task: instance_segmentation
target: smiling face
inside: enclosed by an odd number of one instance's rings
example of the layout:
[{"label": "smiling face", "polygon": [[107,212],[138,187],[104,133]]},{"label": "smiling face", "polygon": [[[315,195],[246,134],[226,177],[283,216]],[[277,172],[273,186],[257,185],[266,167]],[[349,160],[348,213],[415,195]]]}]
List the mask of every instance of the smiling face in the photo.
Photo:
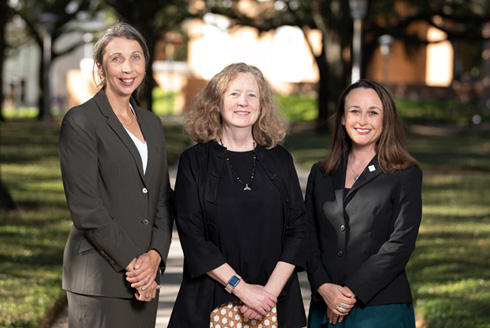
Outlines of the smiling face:
[{"label": "smiling face", "polygon": [[260,114],[260,100],[259,87],[257,81],[252,73],[239,73],[235,79],[231,80],[227,88],[222,97],[220,112],[222,119],[223,129],[227,130],[231,128],[251,128],[258,118]]},{"label": "smiling face", "polygon": [[356,88],[349,92],[345,99],[344,114],[342,118],[342,124],[345,128],[347,133],[352,141],[352,147],[360,149],[365,149],[376,152],[376,142],[378,141],[383,129],[383,107],[382,102],[375,90],[366,88]]},{"label": "smiling face", "polygon": [[105,77],[106,83],[106,93],[109,97],[112,95],[116,96],[129,97],[141,83],[145,75],[145,61],[143,51],[138,41],[117,37],[111,40],[107,45],[104,51],[102,63],[97,63],[99,74]]}]

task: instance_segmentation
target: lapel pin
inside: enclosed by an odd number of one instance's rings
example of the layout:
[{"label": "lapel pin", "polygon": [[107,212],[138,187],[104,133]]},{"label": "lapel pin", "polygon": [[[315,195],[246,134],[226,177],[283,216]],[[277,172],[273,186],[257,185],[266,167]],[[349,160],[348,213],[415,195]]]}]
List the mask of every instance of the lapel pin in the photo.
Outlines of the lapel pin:
[{"label": "lapel pin", "polygon": [[371,166],[368,166],[369,171],[372,172],[376,170],[375,166],[373,165],[369,165]]}]

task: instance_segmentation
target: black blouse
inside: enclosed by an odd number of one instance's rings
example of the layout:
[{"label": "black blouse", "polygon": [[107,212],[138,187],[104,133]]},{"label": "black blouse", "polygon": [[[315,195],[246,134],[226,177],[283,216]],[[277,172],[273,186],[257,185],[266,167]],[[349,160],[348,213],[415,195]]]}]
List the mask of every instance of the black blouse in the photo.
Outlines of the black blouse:
[{"label": "black blouse", "polygon": [[[249,186],[252,190],[244,190],[244,186],[239,182],[228,165],[223,165],[218,189],[216,222],[218,227],[219,243],[218,247],[225,257],[228,264],[248,283],[265,285],[281,256],[281,240],[284,222],[281,201],[271,182],[267,177],[262,167],[256,163],[255,168],[255,177]],[[250,181],[253,165],[253,151],[241,152],[226,151],[234,171],[244,184]],[[215,289],[215,303],[219,305],[234,300],[218,283]]]}]

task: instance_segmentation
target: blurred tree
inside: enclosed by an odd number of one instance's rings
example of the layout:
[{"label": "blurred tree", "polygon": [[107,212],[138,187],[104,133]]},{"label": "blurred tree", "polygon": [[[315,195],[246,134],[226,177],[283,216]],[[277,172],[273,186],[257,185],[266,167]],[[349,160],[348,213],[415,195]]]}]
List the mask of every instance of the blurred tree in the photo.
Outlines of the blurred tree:
[{"label": "blurred tree", "polygon": [[[313,53],[319,69],[318,98],[319,113],[318,126],[320,131],[325,131],[329,128],[325,123],[327,119],[335,110],[336,104],[341,92],[350,81],[353,21],[350,13],[349,2],[344,0],[246,0],[238,1],[215,0],[206,2],[211,12],[227,16],[237,25],[245,25],[254,27],[261,31],[268,31],[286,25],[296,26],[302,29],[305,35],[311,29],[318,29],[322,35],[322,49],[320,53]],[[399,40],[403,41],[408,52],[430,42],[422,36],[418,35],[416,30],[409,30],[410,25],[415,22],[425,22],[446,32],[448,40],[470,40],[480,42],[488,38],[483,31],[485,25],[490,21],[490,17],[485,10],[490,0],[370,0],[368,6],[368,13],[363,23],[362,60],[362,72],[379,44],[377,39],[384,34],[388,34]],[[246,2],[250,6],[258,6],[260,10],[249,10],[255,14],[249,15],[241,2]]]},{"label": "blurred tree", "polygon": [[5,119],[3,115],[3,106],[4,96],[3,89],[4,91],[3,85],[4,81],[3,80],[3,63],[5,58],[5,54],[7,46],[6,39],[6,26],[8,22],[12,16],[12,12],[9,8],[7,4],[7,0],[0,0],[0,121],[4,121]]},{"label": "blurred tree", "polygon": [[130,24],[142,33],[147,43],[150,53],[150,63],[147,67],[147,81],[144,87],[142,97],[139,99],[142,106],[152,111],[152,89],[157,85],[153,77],[153,69],[151,64],[155,56],[155,51],[156,45],[159,40],[165,39],[165,33],[172,31],[180,31],[181,26],[185,19],[198,16],[189,11],[191,0],[156,0],[148,1],[126,0],[105,0],[105,3],[114,9],[120,19]]},{"label": "blurred tree", "polygon": [[25,27],[29,35],[39,47],[41,51],[39,70],[39,92],[38,105],[39,109],[38,120],[42,119],[46,110],[44,98],[46,94],[43,79],[45,71],[45,53],[44,44],[46,33],[49,33],[50,43],[50,57],[51,61],[72,51],[81,45],[83,41],[73,43],[63,49],[55,50],[54,46],[56,42],[62,35],[75,29],[79,30],[80,26],[73,24],[81,14],[79,13],[95,14],[100,7],[99,1],[89,0],[19,0],[10,3],[10,8],[16,15],[20,16],[25,23]]},{"label": "blurred tree", "polygon": [[[5,31],[6,25],[12,14],[7,5],[7,0],[0,0],[0,121],[4,122],[3,112],[2,114],[4,96],[3,98],[3,65],[5,53],[6,45]],[[0,174],[0,210],[10,209],[14,209],[15,205],[7,188],[3,185]]]}]

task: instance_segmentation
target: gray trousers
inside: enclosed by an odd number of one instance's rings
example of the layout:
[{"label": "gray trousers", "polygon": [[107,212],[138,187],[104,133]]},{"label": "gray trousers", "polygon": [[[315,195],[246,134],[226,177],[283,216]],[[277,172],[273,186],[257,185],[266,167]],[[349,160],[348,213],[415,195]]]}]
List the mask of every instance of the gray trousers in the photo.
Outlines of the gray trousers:
[{"label": "gray trousers", "polygon": [[76,294],[67,291],[69,328],[122,328],[126,327],[137,328],[154,328],[155,326],[158,303],[158,296],[150,302],[143,302],[139,301],[134,298],[129,299],[106,297]]}]

